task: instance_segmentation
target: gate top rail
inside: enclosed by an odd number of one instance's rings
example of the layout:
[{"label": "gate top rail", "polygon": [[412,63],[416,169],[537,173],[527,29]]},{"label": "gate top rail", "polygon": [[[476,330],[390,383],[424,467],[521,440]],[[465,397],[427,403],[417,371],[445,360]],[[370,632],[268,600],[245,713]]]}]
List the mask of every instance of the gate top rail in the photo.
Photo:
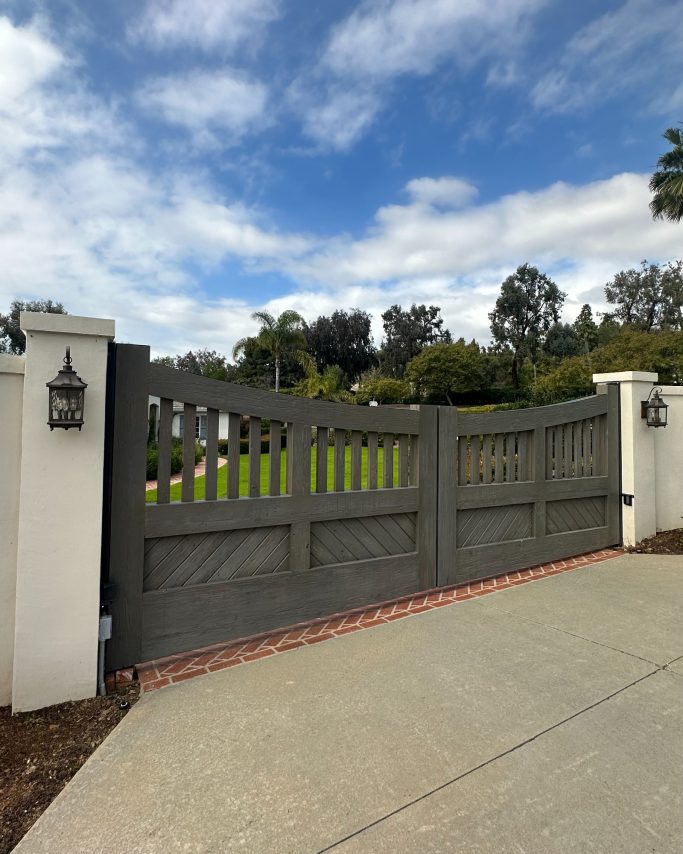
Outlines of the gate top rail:
[{"label": "gate top rail", "polygon": [[243,415],[326,427],[393,433],[419,434],[419,412],[412,410],[383,409],[379,407],[367,407],[313,400],[261,390],[204,377],[153,363],[149,365],[149,391],[151,395],[228,412],[239,412]]},{"label": "gate top rail", "polygon": [[548,427],[562,424],[566,422],[605,414],[608,410],[608,395],[595,395],[585,398],[546,406],[486,413],[458,413],[458,435],[486,434],[522,430],[531,430],[537,427]]}]

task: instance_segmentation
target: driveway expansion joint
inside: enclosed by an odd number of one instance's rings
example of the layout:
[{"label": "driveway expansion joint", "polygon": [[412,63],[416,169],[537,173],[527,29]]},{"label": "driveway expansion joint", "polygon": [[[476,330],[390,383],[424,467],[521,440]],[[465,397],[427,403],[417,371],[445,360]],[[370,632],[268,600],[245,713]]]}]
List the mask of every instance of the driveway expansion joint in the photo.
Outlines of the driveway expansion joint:
[{"label": "driveway expansion joint", "polygon": [[473,767],[463,772],[455,777],[402,805],[366,825],[323,848],[318,850],[314,854],[325,854],[370,829],[397,815],[483,769],[501,759],[516,752],[547,734],[561,727],[569,722],[594,709],[655,675],[666,668],[657,666],[655,670],[641,676],[604,697],[536,733],[528,738]]}]

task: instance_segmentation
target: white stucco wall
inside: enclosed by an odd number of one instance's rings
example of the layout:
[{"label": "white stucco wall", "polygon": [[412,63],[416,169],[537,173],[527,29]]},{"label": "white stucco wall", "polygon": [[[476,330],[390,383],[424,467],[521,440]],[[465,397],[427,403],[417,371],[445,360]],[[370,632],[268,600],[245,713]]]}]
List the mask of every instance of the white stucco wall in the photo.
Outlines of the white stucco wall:
[{"label": "white stucco wall", "polygon": [[662,390],[661,394],[668,406],[668,424],[667,428],[649,429],[654,434],[656,469],[656,512],[657,530],[669,530],[683,527],[683,386],[661,386]]},{"label": "white stucco wall", "polygon": [[0,707],[11,703],[15,616],[16,570],[20,484],[22,403],[25,361],[23,357],[0,353]]},{"label": "white stucco wall", "polygon": [[[683,388],[675,386],[659,386],[657,374],[648,372],[617,372],[605,374],[594,374],[593,379],[599,386],[609,382],[618,382],[620,391],[621,415],[622,493],[634,495],[633,506],[622,505],[623,540],[625,545],[633,545],[659,531],[683,527]],[[669,407],[668,427],[664,428],[650,428],[641,414],[641,403],[648,399],[653,386],[662,388],[662,396]]]},{"label": "white stucco wall", "polygon": [[[96,686],[97,639],[98,635],[107,344],[114,334],[114,321],[70,316],[23,313],[20,322],[27,338],[23,409],[20,505],[17,569],[16,616],[12,703],[14,711],[24,711],[68,700],[95,696]],[[69,344],[74,368],[87,384],[83,430],[48,430],[48,395],[45,383],[55,378]]]}]

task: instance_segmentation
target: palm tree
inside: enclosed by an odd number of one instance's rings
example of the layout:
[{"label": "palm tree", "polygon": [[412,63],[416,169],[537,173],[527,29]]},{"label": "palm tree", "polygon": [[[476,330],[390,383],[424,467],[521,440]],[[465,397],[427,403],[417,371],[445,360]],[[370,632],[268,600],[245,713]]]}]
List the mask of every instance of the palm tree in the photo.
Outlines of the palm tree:
[{"label": "palm tree", "polygon": [[650,190],[654,193],[654,197],[650,204],[651,211],[654,219],[666,219],[678,223],[683,217],[683,130],[669,127],[663,135],[673,147],[671,151],[665,153],[658,160],[658,168],[650,180]]},{"label": "palm tree", "polygon": [[257,311],[252,314],[252,319],[258,321],[262,326],[254,339],[245,338],[238,340],[233,349],[233,358],[235,359],[246,350],[250,340],[254,340],[263,348],[269,351],[275,359],[275,391],[280,392],[280,371],[283,355],[292,354],[298,356],[306,346],[306,340],[303,330],[304,319],[294,310],[285,310],[277,318],[265,311]]}]

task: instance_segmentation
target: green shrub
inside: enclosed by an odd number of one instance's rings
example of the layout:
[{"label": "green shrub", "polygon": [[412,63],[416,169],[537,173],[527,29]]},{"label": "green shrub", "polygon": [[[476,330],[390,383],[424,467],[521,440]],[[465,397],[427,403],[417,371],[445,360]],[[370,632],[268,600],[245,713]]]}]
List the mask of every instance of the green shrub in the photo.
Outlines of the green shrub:
[{"label": "green shrub", "polygon": [[[226,457],[229,453],[229,441],[226,439],[220,439],[218,442],[218,453]],[[270,439],[268,434],[261,435],[260,445],[262,454],[269,453],[270,445]],[[249,450],[249,441],[248,437],[240,437],[240,454],[247,454]],[[281,435],[281,447],[286,449],[286,434]]]},{"label": "green shrub", "polygon": [[[182,471],[183,465],[183,441],[178,437],[172,437],[171,444],[171,475],[176,474]],[[150,443],[147,447],[147,461],[146,474],[147,480],[153,480],[157,478],[158,472],[158,443]],[[201,444],[195,443],[195,466],[202,460],[205,450]]]}]

